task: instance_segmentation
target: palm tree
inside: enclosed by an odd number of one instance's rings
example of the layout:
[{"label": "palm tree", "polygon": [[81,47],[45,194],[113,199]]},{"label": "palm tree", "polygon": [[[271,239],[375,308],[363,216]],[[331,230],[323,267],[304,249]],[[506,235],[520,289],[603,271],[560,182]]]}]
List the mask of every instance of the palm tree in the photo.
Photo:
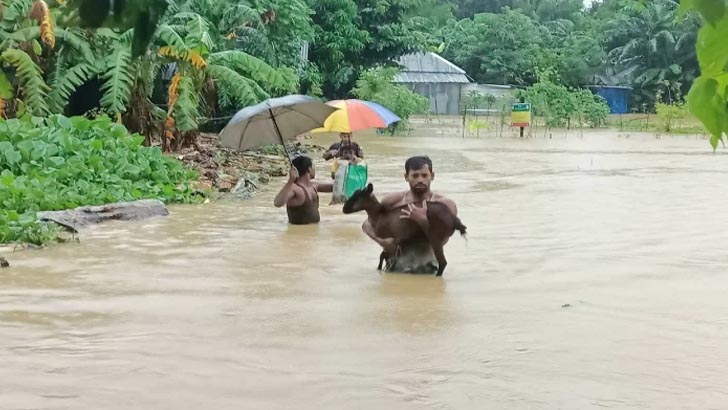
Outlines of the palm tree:
[{"label": "palm tree", "polygon": [[690,85],[698,73],[698,69],[694,46],[697,34],[697,23],[691,16],[675,23],[679,2],[671,0],[656,0],[651,2],[630,1],[624,3],[624,10],[609,24],[607,32],[607,42],[612,45],[609,54],[610,61],[620,70],[628,70],[633,73],[633,86],[645,93],[649,93],[648,98],[651,100],[657,90],[664,88],[668,102],[681,98],[684,88]]}]

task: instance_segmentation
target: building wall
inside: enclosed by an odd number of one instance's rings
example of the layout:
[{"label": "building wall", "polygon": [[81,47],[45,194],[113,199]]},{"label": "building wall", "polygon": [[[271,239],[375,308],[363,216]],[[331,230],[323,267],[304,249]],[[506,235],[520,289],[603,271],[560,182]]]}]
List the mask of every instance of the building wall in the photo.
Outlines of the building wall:
[{"label": "building wall", "polygon": [[495,97],[495,102],[491,105],[489,109],[481,108],[468,108],[469,113],[476,115],[482,115],[489,111],[490,113],[505,112],[510,112],[512,104],[516,101],[516,97],[517,89],[507,85],[481,84],[469,83],[471,84],[464,84],[461,91],[461,99],[467,100],[469,92],[476,92],[485,95],[491,95]]},{"label": "building wall", "polygon": [[462,90],[462,96],[466,96],[469,92],[474,91],[478,92],[482,94],[489,94],[494,96],[500,99],[515,99],[516,90],[510,86],[506,85],[482,84],[471,83],[469,84],[464,84]]},{"label": "building wall", "polygon": [[458,115],[460,110],[461,84],[457,83],[402,83],[416,93],[424,96],[428,98],[430,103],[430,113],[442,115]]}]

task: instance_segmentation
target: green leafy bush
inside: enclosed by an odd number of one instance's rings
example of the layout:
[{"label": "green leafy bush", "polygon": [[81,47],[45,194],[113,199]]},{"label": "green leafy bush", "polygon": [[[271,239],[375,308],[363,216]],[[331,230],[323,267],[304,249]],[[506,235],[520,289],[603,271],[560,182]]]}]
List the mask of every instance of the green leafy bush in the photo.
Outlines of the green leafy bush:
[{"label": "green leafy bush", "polygon": [[609,107],[604,98],[587,90],[579,90],[572,93],[575,103],[574,103],[578,119],[581,122],[586,122],[590,127],[595,128],[606,124],[610,113]]},{"label": "green leafy bush", "polygon": [[575,113],[575,107],[572,95],[565,86],[555,84],[549,81],[542,81],[529,87],[524,91],[520,92],[520,96],[524,98],[526,102],[531,102],[534,116],[539,116],[544,118],[548,127],[558,127],[567,125],[570,119]]},{"label": "green leafy bush", "polygon": [[670,132],[676,128],[678,121],[687,119],[690,115],[685,105],[680,103],[674,104],[667,104],[659,101],[655,106],[660,129],[661,131]]},{"label": "green leafy bush", "polygon": [[570,126],[574,121],[579,127],[585,122],[592,127],[597,127],[606,123],[610,110],[604,99],[586,90],[570,90],[562,85],[555,84],[549,81],[542,81],[520,92],[520,97],[524,98],[526,102],[532,103],[534,115],[544,118],[548,127],[555,127]]},{"label": "green leafy bush", "polygon": [[46,243],[52,236],[52,229],[41,226],[34,215],[38,211],[67,209],[85,205],[97,205],[114,202],[153,198],[168,202],[189,202],[193,200],[191,181],[196,180],[196,173],[187,169],[177,160],[164,156],[159,148],[142,147],[144,137],[137,134],[129,135],[125,127],[114,123],[106,117],[91,120],[81,117],[52,116],[48,118],[29,118],[0,121],[0,209],[0,243],[15,242]]}]

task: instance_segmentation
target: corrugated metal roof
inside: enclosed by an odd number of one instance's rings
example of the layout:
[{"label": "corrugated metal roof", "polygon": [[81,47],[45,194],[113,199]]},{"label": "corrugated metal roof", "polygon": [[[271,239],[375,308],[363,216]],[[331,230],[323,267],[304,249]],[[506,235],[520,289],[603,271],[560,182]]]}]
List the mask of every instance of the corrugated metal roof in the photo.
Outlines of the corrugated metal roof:
[{"label": "corrugated metal roof", "polygon": [[469,83],[470,81],[465,71],[451,62],[432,52],[426,53],[418,53],[410,54],[400,57],[398,62],[403,68],[402,72],[396,76],[394,82],[419,83]]},{"label": "corrugated metal roof", "polygon": [[399,83],[470,83],[469,79],[463,74],[433,73],[402,72],[395,76],[393,81]]}]

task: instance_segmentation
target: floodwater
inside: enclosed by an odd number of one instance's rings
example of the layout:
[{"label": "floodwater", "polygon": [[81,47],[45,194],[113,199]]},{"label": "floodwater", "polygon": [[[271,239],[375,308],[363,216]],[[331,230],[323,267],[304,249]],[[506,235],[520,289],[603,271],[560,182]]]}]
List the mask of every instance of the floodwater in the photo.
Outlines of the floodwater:
[{"label": "floodwater", "polygon": [[[277,182],[250,200],[171,208],[171,216],[137,223],[108,223],[81,234],[81,243],[7,255],[14,267],[0,271],[0,409],[147,410],[226,409],[725,409],[728,405],[728,298],[728,215],[726,211],[728,155],[712,154],[708,142],[698,138],[629,136],[604,133],[581,137],[557,135],[544,139],[362,137],[376,193],[404,189],[402,164],[407,156],[426,152],[435,160],[435,190],[454,198],[469,232],[468,241],[454,235],[445,249],[450,263],[443,277],[377,273],[378,250],[359,230],[364,214],[344,215],[322,195],[322,223],[318,226],[288,227],[284,210],[271,207]],[[327,178],[327,169],[319,163],[319,177]]]}]

